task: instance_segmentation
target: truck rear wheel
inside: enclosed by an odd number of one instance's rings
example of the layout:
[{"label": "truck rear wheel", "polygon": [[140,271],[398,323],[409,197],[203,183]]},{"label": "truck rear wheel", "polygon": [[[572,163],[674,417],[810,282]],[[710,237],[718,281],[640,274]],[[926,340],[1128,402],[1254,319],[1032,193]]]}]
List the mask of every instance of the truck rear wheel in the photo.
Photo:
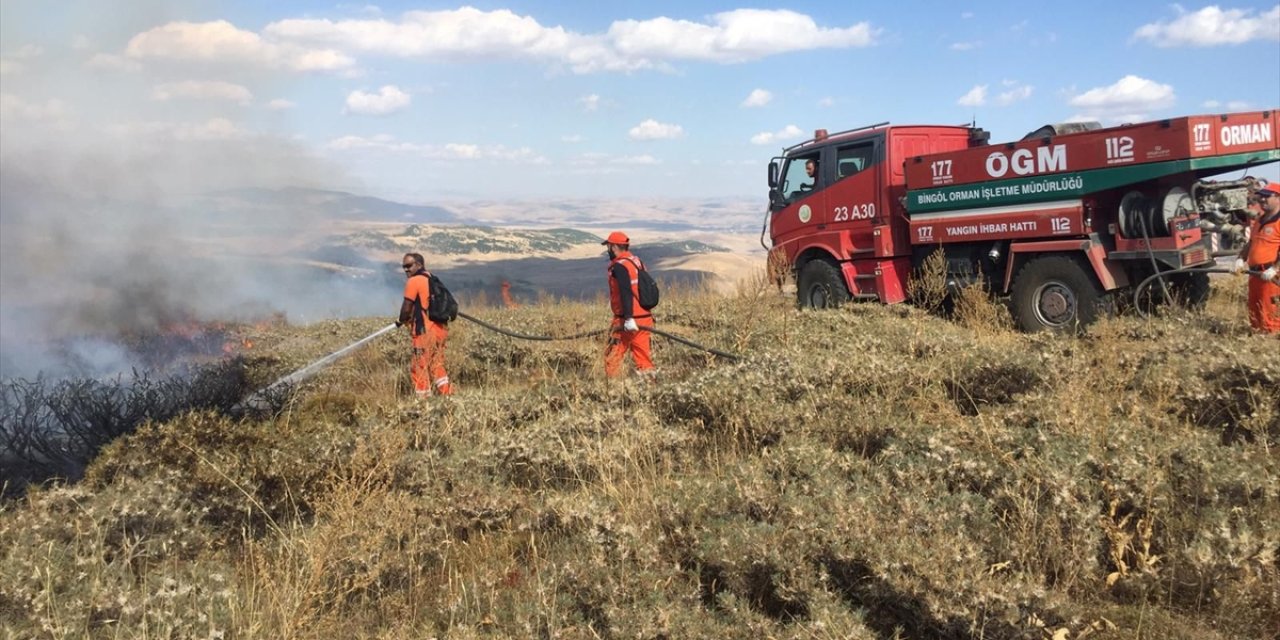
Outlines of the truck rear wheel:
[{"label": "truck rear wheel", "polygon": [[840,306],[850,301],[850,295],[844,283],[839,270],[834,264],[822,259],[815,259],[805,264],[800,271],[797,281],[797,291],[798,305],[802,308],[827,309]]},{"label": "truck rear wheel", "polygon": [[1025,331],[1049,331],[1062,332],[1075,331],[1095,321],[1106,309],[1107,296],[1093,275],[1084,268],[1079,260],[1066,256],[1056,255],[1031,259],[1017,273],[1011,291],[1011,310],[1018,327]]},{"label": "truck rear wheel", "polygon": [[1177,302],[1191,309],[1200,310],[1204,308],[1211,293],[1209,273],[1198,272],[1184,273],[1176,274],[1173,281],[1174,292]]}]

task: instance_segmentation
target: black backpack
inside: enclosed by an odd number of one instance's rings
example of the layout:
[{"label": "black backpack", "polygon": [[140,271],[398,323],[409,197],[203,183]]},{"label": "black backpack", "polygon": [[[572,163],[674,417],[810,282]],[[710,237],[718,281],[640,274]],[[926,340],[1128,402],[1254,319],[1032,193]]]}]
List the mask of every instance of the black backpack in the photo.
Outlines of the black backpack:
[{"label": "black backpack", "polygon": [[659,304],[660,294],[657,283],[647,271],[641,262],[633,257],[628,258],[637,269],[637,288],[640,306],[647,311],[652,309]]},{"label": "black backpack", "polygon": [[[446,324],[456,319],[458,312],[458,305],[451,293],[438,277],[428,272],[418,274],[429,278],[430,295],[426,308],[427,315],[430,320],[437,323]],[[421,311],[422,305],[420,300],[415,300],[415,304],[418,308],[415,314],[416,322],[421,323]],[[419,331],[424,331],[425,327],[419,326]]]}]

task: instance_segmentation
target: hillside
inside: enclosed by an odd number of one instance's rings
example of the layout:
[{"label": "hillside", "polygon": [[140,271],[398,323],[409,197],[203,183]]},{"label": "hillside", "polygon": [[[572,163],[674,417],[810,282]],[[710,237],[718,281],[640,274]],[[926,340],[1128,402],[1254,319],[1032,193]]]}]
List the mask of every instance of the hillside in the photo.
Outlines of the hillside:
[{"label": "hillside", "polygon": [[[0,626],[11,637],[438,638],[1259,638],[1273,635],[1280,616],[1280,395],[1275,340],[1247,333],[1241,279],[1222,278],[1205,313],[1105,320],[1080,337],[1015,334],[986,299],[962,299],[955,319],[943,319],[909,306],[860,305],[830,312],[803,312],[758,280],[728,296],[676,287],[656,311],[660,328],[744,356],[733,363],[655,337],[659,376],[652,382],[602,380],[599,340],[524,343],[460,322],[451,329],[448,366],[459,395],[419,403],[407,397],[407,338],[383,339],[307,384],[281,414],[261,422],[201,413],[147,426],[107,447],[80,484],[37,489],[0,510]],[[373,332],[385,317],[249,330],[255,375],[270,380]],[[602,304],[547,301],[511,310],[468,306],[478,317],[525,333],[563,335],[606,326]]]},{"label": "hillside", "polygon": [[[601,246],[602,237],[590,232],[565,228],[540,229],[462,225],[382,225],[366,225],[324,238],[320,246],[307,252],[304,256],[339,273],[354,270],[368,279],[372,285],[386,287],[388,299],[402,286],[402,276],[396,267],[402,254],[412,251],[425,254],[428,268],[442,278],[456,295],[473,300],[499,299],[502,282],[510,283],[512,294],[521,301],[534,301],[550,296],[581,300],[593,298],[605,291],[604,268],[608,261]],[[759,265],[758,259],[723,246],[691,238],[671,239],[658,237],[634,248],[657,279],[668,285],[729,291]]]},{"label": "hillside", "polygon": [[456,221],[458,216],[445,207],[407,204],[374,197],[338,191],[293,187],[275,189],[251,188],[224,191],[207,194],[202,200],[207,209],[229,214],[254,214],[272,216],[295,216],[303,214],[312,219],[383,221],[396,221],[424,223],[432,222],[439,223]]}]

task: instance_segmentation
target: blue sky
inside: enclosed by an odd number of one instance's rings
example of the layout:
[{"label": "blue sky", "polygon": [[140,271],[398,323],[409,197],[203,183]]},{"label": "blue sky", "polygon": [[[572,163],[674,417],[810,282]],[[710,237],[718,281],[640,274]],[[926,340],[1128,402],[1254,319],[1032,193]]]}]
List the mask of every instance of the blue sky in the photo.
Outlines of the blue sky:
[{"label": "blue sky", "polygon": [[1079,1],[1067,6],[1019,2],[792,2],[782,5],[712,2],[386,2],[377,4],[305,2],[128,2],[6,0],[0,6],[0,141],[7,165],[42,166],[67,184],[109,184],[134,197],[156,188],[177,192],[240,186],[315,185],[422,203],[456,199],[765,196],[765,164],[780,148],[809,136],[816,127],[837,130],[873,123],[961,123],[973,120],[993,133],[993,141],[1016,139],[1042,124],[1090,118],[1110,124],[1171,116],[1280,107],[1280,4],[1235,2],[1218,5]]}]

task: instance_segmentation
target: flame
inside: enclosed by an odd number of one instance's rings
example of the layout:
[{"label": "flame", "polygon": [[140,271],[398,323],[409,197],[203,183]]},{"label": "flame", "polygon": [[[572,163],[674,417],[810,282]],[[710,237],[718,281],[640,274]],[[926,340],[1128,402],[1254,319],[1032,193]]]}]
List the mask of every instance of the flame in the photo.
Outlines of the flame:
[{"label": "flame", "polygon": [[509,282],[505,280],[501,283],[501,291],[504,304],[507,308],[517,308],[521,305],[514,301],[510,291],[511,286]]}]

